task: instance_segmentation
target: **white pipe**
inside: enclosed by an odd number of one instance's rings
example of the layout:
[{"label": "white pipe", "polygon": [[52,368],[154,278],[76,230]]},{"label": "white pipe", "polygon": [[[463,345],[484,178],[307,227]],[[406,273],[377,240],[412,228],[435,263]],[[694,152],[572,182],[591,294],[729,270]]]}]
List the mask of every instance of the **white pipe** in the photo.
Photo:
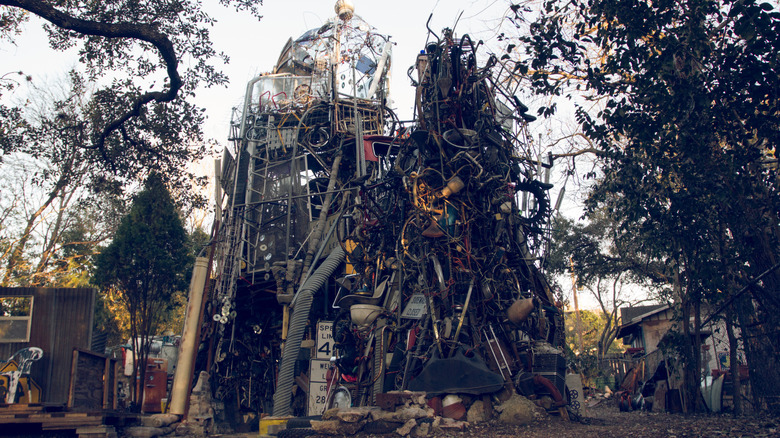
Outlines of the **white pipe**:
[{"label": "white pipe", "polygon": [[190,384],[198,346],[197,334],[209,259],[205,257],[198,257],[195,262],[190,285],[190,290],[183,331],[179,348],[178,360],[171,392],[170,414],[184,415],[188,404]]},{"label": "white pipe", "polygon": [[381,79],[384,74],[385,65],[390,53],[392,45],[391,41],[387,41],[383,49],[383,53],[381,58],[377,66],[370,89],[369,90],[367,96],[369,99],[373,99],[379,85],[382,82]]},{"label": "white pipe", "polygon": [[214,180],[215,190],[215,217],[219,221],[222,217],[222,202],[223,204],[221,183],[222,177],[222,163],[221,159],[216,159],[214,164],[215,168],[215,176]]}]

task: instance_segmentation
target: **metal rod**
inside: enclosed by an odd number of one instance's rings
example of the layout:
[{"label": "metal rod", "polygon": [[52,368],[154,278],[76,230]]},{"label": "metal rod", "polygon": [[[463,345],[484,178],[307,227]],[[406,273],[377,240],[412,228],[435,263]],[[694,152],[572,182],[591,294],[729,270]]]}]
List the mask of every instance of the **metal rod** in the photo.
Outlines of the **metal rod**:
[{"label": "metal rod", "polygon": [[[457,327],[454,339],[457,345],[459,337],[468,308],[470,300],[472,293],[474,283],[474,279],[472,276],[469,286],[465,301],[460,317],[458,327]],[[452,356],[455,350],[454,348],[450,353],[450,357]]]},{"label": "metal rod", "polygon": [[[495,341],[495,345],[499,350],[504,366],[507,370],[507,374],[511,377],[511,375],[509,372],[509,365],[507,360],[504,354],[503,350],[498,343],[498,339],[491,324],[487,327],[489,327]],[[496,359],[503,378],[504,372],[503,374],[503,369],[497,359]],[[505,380],[509,380],[506,377]]]}]

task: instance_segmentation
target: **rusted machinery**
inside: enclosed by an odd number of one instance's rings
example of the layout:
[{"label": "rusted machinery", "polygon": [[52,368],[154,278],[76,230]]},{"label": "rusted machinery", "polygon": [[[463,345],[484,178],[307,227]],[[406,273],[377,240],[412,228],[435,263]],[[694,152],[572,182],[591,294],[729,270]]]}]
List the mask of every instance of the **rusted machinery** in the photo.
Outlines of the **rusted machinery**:
[{"label": "rusted machinery", "polygon": [[392,59],[390,38],[377,32],[341,2],[337,3],[338,16],[286,44],[273,73],[257,77],[248,84],[244,106],[235,112],[231,149],[224,152],[220,178],[223,212],[215,238],[215,281],[208,303],[198,367],[210,371],[215,395],[229,409],[288,415],[318,414],[328,405],[371,405],[379,393],[400,389],[424,390],[430,395],[490,393],[510,385],[527,394],[546,393],[564,404],[563,314],[541,269],[550,209],[544,172],[552,163],[542,163],[527,135],[528,109],[495,79],[500,66],[493,55],[481,62],[479,44],[446,28],[440,35],[433,33],[409,71],[416,99],[416,120],[401,123],[388,107],[387,73]]}]

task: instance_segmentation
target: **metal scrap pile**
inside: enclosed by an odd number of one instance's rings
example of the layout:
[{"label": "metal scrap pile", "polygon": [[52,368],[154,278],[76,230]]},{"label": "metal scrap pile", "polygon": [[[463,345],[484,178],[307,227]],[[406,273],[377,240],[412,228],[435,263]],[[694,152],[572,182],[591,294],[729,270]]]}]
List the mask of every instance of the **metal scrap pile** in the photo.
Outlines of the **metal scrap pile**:
[{"label": "metal scrap pile", "polygon": [[234,150],[225,154],[221,179],[227,203],[216,240],[216,277],[202,367],[215,374],[216,398],[240,409],[283,414],[318,414],[328,405],[373,405],[377,394],[399,389],[425,391],[430,395],[492,393],[509,384],[525,394],[547,393],[560,404],[565,403],[563,358],[559,349],[563,341],[563,315],[540,268],[550,210],[547,191],[551,186],[539,181],[546,168],[528,142],[525,127],[533,118],[515,96],[494,80],[503,67],[492,56],[480,66],[477,45],[466,35],[458,39],[448,28],[422,51],[410,73],[416,93],[417,118],[411,123],[400,123],[387,107],[386,71],[390,62],[390,41],[349,11],[286,45],[274,74],[258,77],[249,84],[245,104],[235,121]]}]

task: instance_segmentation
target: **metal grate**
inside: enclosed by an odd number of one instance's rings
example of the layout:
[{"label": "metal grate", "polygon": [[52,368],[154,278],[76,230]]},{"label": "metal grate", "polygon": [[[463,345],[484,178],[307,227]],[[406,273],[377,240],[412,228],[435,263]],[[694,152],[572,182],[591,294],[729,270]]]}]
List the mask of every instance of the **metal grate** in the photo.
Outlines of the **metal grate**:
[{"label": "metal grate", "polygon": [[344,100],[336,104],[336,131],[340,133],[355,135],[358,116],[360,121],[363,135],[383,135],[383,113],[377,108],[376,104],[369,105],[361,101],[349,100]]}]

